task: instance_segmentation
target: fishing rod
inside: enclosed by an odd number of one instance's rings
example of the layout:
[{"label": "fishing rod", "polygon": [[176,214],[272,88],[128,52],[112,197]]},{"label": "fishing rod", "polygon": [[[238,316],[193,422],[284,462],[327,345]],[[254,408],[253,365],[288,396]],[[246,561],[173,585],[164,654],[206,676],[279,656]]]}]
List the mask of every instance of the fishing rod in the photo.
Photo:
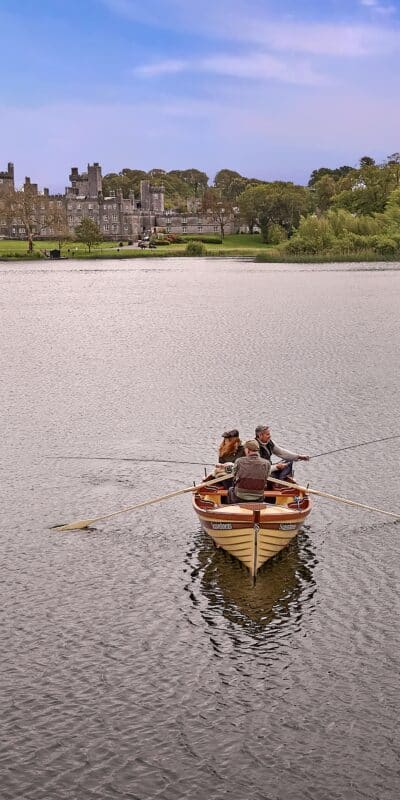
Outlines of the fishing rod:
[{"label": "fishing rod", "polygon": [[199,462],[180,461],[174,460],[150,459],[122,457],[108,457],[86,456],[50,456],[46,458],[52,459],[51,458],[66,460],[99,460],[116,461],[120,462],[122,461],[142,463],[180,464],[206,466],[213,466],[214,462],[211,464],[205,461]]},{"label": "fishing rod", "polygon": [[[204,461],[200,462],[194,462],[174,460],[137,458],[123,457],[108,457],[86,456],[50,456],[46,458],[52,458],[66,460],[94,460],[123,461],[141,463],[179,464],[205,466],[214,466],[215,462]],[[310,460],[316,458],[335,453],[353,449],[373,444],[400,438],[400,434],[391,436],[347,446],[316,454],[310,456]]]},{"label": "fishing rod", "polygon": [[376,440],[372,440],[354,445],[352,445],[324,452],[310,456],[310,460],[314,458],[320,457],[329,454],[340,452],[351,449],[354,449],[371,444],[378,443],[385,441],[394,440],[392,439],[400,438],[400,435],[393,435],[395,436],[386,437]]}]

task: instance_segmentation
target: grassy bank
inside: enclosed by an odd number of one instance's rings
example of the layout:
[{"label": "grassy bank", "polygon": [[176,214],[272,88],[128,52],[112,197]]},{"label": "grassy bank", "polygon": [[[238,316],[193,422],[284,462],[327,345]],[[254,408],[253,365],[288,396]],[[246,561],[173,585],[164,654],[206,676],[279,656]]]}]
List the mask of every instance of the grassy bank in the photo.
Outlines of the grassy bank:
[{"label": "grassy bank", "polygon": [[351,254],[339,254],[323,252],[319,254],[305,255],[285,254],[274,249],[270,249],[270,251],[256,255],[255,260],[258,263],[285,263],[302,264],[341,263],[389,262],[396,263],[400,263],[400,257],[396,256],[390,256],[377,254],[372,251],[364,251]]},{"label": "grassy bank", "polygon": [[[79,259],[84,258],[94,259],[105,258],[141,258],[163,256],[177,257],[186,255],[185,251],[188,242],[195,237],[189,237],[180,244],[159,245],[154,249],[140,249],[136,247],[119,246],[118,242],[104,242],[88,251],[87,245],[77,242],[68,242],[62,246],[61,253],[63,258]],[[260,235],[240,235],[227,235],[221,244],[206,243],[205,248],[207,256],[254,257],[257,253],[269,251],[270,247],[262,242]],[[46,258],[45,251],[58,248],[58,241],[40,241],[34,243],[34,249],[32,254],[28,254],[28,246],[26,241],[7,240],[0,240],[0,259],[7,260],[27,260],[38,261]]]},{"label": "grassy bank", "polygon": [[[248,258],[260,263],[330,263],[399,262],[400,258],[393,256],[382,256],[370,250],[359,251],[353,254],[339,254],[332,252],[324,252],[319,254],[303,255],[288,254],[284,252],[284,246],[267,245],[262,242],[259,234],[251,235],[227,235],[221,244],[206,243],[204,256],[213,257]],[[63,258],[78,259],[128,259],[164,257],[187,257],[186,248],[188,242],[195,237],[189,237],[184,242],[167,245],[158,245],[156,249],[140,249],[136,247],[119,246],[118,242],[104,242],[88,251],[87,245],[77,242],[69,242],[62,246],[61,254]],[[27,241],[0,240],[0,261],[14,261],[27,260],[38,263],[39,261],[46,260],[45,251],[58,248],[58,242],[52,241],[35,242],[33,253],[29,255]]]}]

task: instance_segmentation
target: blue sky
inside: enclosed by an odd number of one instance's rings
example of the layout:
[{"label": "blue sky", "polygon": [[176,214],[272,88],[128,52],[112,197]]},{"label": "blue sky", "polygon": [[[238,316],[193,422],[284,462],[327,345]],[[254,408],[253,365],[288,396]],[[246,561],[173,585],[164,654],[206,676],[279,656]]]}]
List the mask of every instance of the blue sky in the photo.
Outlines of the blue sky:
[{"label": "blue sky", "polygon": [[89,161],[100,161],[104,173],[126,167],[148,169],[156,166],[167,170],[197,167],[213,178],[216,170],[227,167],[250,177],[306,182],[313,167],[355,164],[363,154],[382,159],[400,148],[400,0],[201,0],[17,0],[0,0],[0,170],[14,160],[18,183],[26,176],[54,190],[64,188],[71,165],[83,169]]}]

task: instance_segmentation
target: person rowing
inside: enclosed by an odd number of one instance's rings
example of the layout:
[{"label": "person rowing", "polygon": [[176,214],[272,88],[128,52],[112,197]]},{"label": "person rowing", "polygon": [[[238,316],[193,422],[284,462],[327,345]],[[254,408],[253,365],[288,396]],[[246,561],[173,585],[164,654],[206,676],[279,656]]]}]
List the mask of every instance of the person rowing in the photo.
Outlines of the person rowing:
[{"label": "person rowing", "polygon": [[259,442],[255,440],[247,440],[244,444],[244,449],[245,455],[236,460],[233,467],[233,486],[229,488],[228,495],[228,503],[233,504],[248,502],[264,502],[264,492],[271,467],[270,461],[260,457],[260,449]]}]

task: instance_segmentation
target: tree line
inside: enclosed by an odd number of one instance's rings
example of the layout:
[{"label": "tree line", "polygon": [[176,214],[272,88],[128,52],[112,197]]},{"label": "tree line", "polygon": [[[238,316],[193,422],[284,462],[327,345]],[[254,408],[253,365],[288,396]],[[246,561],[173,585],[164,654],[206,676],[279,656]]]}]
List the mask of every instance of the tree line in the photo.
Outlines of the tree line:
[{"label": "tree line", "polygon": [[[219,226],[223,237],[226,223],[234,215],[238,225],[246,226],[250,232],[260,231],[264,243],[279,247],[279,254],[302,255],[324,253],[339,255],[368,252],[388,256],[400,254],[400,153],[393,153],[380,164],[369,156],[363,156],[356,167],[345,165],[335,168],[321,167],[313,171],[306,187],[289,181],[265,181],[255,178],[248,178],[233,170],[223,169],[217,173],[211,186],[205,172],[195,169],[165,171],[161,169],[153,169],[148,172],[126,168],[118,173],[111,173],[103,177],[103,191],[106,196],[113,190],[121,189],[126,197],[132,190],[138,198],[140,191],[140,181],[149,179],[154,186],[164,185],[165,191],[165,207],[183,213],[189,211],[210,215]],[[23,191],[9,191],[0,195],[0,216],[5,227],[9,227],[16,219],[23,228],[31,251],[34,240],[50,231],[61,241],[70,238],[63,201],[47,195],[38,194],[29,186]],[[76,230],[77,237],[82,236],[82,230]]]}]

